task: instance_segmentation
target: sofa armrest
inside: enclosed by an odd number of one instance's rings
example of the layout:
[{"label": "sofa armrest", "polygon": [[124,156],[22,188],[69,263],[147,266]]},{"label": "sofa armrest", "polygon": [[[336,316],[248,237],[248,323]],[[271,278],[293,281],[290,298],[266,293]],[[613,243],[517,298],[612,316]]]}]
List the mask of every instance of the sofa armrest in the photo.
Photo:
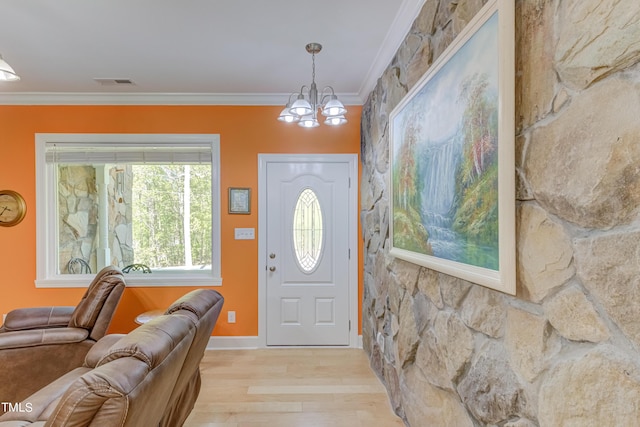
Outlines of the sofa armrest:
[{"label": "sofa armrest", "polygon": [[110,334],[106,335],[97,341],[91,348],[85,357],[84,366],[91,368],[95,368],[99,361],[110,351],[111,347],[117,343],[121,339],[127,335],[124,334]]},{"label": "sofa armrest", "polygon": [[89,336],[89,331],[81,328],[66,328],[41,329],[35,330],[11,331],[0,334],[0,350],[39,346],[40,345],[66,344],[84,341]]},{"label": "sofa armrest", "polygon": [[51,306],[47,307],[37,307],[14,309],[7,314],[4,324],[1,332],[18,331],[33,329],[67,327],[75,307],[69,306]]}]

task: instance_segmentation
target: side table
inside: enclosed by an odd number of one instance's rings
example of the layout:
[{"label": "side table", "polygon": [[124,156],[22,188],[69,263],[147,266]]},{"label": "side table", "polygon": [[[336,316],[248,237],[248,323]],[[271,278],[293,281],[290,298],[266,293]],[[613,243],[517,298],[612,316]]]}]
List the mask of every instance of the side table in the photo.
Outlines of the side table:
[{"label": "side table", "polygon": [[135,322],[139,325],[140,325],[144,324],[157,317],[164,314],[164,310],[153,310],[142,313],[135,318]]}]

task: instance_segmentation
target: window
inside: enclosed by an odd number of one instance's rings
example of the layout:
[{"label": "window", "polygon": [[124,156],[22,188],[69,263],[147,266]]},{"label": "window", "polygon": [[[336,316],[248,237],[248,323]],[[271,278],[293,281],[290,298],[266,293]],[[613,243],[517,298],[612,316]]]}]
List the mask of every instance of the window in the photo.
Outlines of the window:
[{"label": "window", "polygon": [[37,200],[42,209],[37,209],[37,287],[87,286],[87,274],[94,274],[106,265],[113,264],[129,272],[126,283],[135,286],[211,286],[220,284],[219,135],[90,134],[36,134]]},{"label": "window", "polygon": [[301,269],[306,273],[311,273],[319,263],[322,251],[323,235],[323,218],[320,203],[316,194],[312,189],[308,188],[301,192],[295,205],[292,228],[294,248],[297,261]]}]

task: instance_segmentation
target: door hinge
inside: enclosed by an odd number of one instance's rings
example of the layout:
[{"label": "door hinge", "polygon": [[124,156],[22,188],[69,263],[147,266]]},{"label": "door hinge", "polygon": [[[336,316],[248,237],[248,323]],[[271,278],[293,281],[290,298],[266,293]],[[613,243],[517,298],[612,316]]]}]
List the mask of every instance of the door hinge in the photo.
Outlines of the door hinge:
[{"label": "door hinge", "polygon": [[351,256],[351,252],[349,247],[348,252],[348,258],[350,261]]},{"label": "door hinge", "polygon": [[349,331],[351,331],[351,321],[349,321]]},{"label": "door hinge", "polygon": [[351,188],[351,179],[349,176],[348,181],[348,188]]}]

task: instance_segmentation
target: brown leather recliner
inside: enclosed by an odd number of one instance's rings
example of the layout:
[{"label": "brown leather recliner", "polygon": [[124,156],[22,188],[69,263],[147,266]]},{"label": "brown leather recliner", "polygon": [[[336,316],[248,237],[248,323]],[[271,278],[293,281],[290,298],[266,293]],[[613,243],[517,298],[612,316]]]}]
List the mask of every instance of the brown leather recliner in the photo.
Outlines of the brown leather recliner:
[{"label": "brown leather recliner", "polygon": [[0,417],[0,427],[32,426],[99,427],[112,426],[135,427],[178,427],[182,425],[191,411],[200,389],[200,377],[199,366],[213,328],[221,311],[224,299],[217,291],[200,289],[189,293],[172,305],[165,314],[154,319],[125,335],[106,335],[88,353],[84,364],[61,377],[19,403],[15,403],[13,409]]},{"label": "brown leather recliner", "polygon": [[[79,303],[76,307],[40,307],[16,309],[8,313],[0,331],[0,402],[19,402],[52,381],[82,364],[88,351],[106,332],[112,319],[125,287],[125,282],[121,272],[117,267],[110,266],[104,268],[96,275]],[[5,411],[0,406],[0,414]]]},{"label": "brown leather recliner", "polygon": [[190,348],[168,402],[159,426],[164,427],[182,426],[192,410],[198,397],[201,385],[201,376],[199,366],[224,303],[224,298],[216,291],[200,289],[191,292],[176,301],[167,309],[166,314],[187,316],[193,321],[196,328],[196,333],[192,342]]}]

